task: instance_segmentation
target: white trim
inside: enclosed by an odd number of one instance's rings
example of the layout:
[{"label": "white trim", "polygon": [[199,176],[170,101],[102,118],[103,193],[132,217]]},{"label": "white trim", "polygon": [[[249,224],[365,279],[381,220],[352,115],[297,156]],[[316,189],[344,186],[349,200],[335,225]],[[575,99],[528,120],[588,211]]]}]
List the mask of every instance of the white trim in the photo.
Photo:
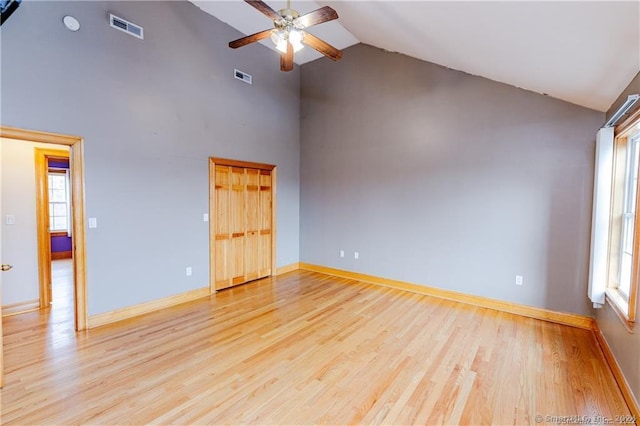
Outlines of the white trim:
[{"label": "white trim", "polygon": [[605,302],[605,293],[607,285],[607,269],[610,211],[611,207],[612,185],[614,138],[614,128],[602,128],[597,132],[596,143],[593,202],[590,263],[588,293],[590,300],[594,303],[594,307],[601,307]]}]

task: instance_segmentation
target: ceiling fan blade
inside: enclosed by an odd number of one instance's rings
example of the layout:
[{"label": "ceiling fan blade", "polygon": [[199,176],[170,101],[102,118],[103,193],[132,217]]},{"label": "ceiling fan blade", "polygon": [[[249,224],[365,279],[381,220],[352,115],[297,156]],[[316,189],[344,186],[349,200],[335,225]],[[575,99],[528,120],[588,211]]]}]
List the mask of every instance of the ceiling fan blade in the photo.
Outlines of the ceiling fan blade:
[{"label": "ceiling fan blade", "polygon": [[247,36],[241,38],[230,42],[229,45],[230,48],[238,48],[260,40],[270,37],[273,30],[269,29]]},{"label": "ceiling fan blade", "polygon": [[307,32],[303,32],[304,36],[302,42],[335,61],[339,60],[342,56],[342,52],[339,50],[320,39]]},{"label": "ceiling fan blade", "polygon": [[245,2],[249,4],[269,18],[274,21],[282,19],[280,15],[264,2],[260,0],[245,0]]},{"label": "ceiling fan blade", "polygon": [[296,21],[302,25],[305,28],[322,23],[337,19],[338,15],[336,11],[332,8],[328,6],[326,6],[308,13],[297,18]]},{"label": "ceiling fan blade", "polygon": [[289,71],[293,70],[293,60],[294,52],[292,44],[289,42],[287,42],[287,52],[281,54],[281,71]]}]

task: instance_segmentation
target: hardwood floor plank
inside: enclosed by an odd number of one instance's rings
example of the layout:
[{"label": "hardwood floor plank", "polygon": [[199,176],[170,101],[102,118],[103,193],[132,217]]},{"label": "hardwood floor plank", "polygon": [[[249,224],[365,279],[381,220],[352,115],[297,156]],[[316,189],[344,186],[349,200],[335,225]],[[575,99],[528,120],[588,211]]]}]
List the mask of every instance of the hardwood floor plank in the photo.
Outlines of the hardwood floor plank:
[{"label": "hardwood floor plank", "polygon": [[628,409],[591,331],[556,324],[307,271],[296,271],[222,291],[214,296],[84,332],[73,333],[72,305],[61,303],[49,312],[35,312],[4,318],[6,382],[1,394],[2,424],[468,424],[535,424],[536,415],[629,415]]}]

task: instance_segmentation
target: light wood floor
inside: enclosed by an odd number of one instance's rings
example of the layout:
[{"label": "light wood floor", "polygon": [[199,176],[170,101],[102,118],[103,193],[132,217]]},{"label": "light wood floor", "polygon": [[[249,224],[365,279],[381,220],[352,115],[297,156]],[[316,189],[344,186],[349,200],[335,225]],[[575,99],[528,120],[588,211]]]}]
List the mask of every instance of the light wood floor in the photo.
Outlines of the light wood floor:
[{"label": "light wood floor", "polygon": [[367,423],[400,424],[536,424],[536,416],[597,415],[611,417],[630,414],[591,332],[315,273],[298,271],[273,279],[265,279],[200,300],[135,319],[77,334],[73,333],[70,306],[66,320],[48,321],[48,314],[30,313],[4,319],[6,384],[2,392],[2,424],[356,424]]}]

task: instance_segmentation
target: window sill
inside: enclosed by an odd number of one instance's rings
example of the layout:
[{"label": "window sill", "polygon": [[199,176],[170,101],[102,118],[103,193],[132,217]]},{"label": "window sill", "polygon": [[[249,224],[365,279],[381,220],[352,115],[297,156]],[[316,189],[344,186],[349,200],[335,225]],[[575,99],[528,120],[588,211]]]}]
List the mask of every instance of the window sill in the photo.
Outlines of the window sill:
[{"label": "window sill", "polygon": [[50,236],[53,237],[68,236],[68,232],[66,231],[50,231]]},{"label": "window sill", "polygon": [[606,290],[606,300],[613,309],[618,317],[622,322],[626,329],[629,333],[633,333],[634,329],[635,321],[628,318],[628,304],[620,295],[616,289],[610,288]]}]

